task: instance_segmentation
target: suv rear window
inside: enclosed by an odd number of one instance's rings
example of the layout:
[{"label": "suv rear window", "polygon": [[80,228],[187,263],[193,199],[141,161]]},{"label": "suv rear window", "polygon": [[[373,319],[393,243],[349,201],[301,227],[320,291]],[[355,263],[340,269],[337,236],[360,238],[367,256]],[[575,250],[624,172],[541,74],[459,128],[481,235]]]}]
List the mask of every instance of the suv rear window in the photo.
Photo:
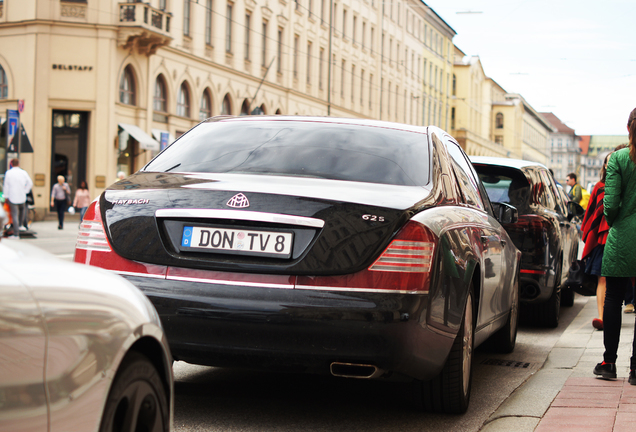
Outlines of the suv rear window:
[{"label": "suv rear window", "polygon": [[219,121],[199,124],[162,152],[145,167],[143,171],[162,172],[248,173],[253,174],[312,177],[339,180],[413,186],[423,186],[429,182],[429,154],[426,134],[378,127],[319,122],[272,120],[273,121]]},{"label": "suv rear window", "polygon": [[527,207],[530,202],[530,184],[524,174],[516,169],[474,164],[474,166],[484,186],[491,201],[496,202],[508,203],[516,207],[521,212],[523,208]]}]

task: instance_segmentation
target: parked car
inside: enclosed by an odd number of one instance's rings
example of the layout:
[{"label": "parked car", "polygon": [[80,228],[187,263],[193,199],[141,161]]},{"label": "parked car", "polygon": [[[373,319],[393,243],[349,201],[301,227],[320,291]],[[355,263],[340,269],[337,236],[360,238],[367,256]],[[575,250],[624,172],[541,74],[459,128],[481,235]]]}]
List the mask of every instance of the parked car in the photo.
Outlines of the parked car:
[{"label": "parked car", "polygon": [[1,240],[0,245],[0,430],[13,432],[52,431],[124,431],[143,430],[161,432],[172,430],[173,382],[169,349],[156,310],[140,291],[122,278],[110,272],[61,260],[23,241]]},{"label": "parked car", "polygon": [[497,218],[509,223],[516,219],[516,209],[501,204],[494,215],[484,187],[458,144],[443,130],[377,121],[327,118],[254,116],[211,118],[194,127],[134,175],[109,187],[88,209],[78,236],[75,261],[115,270],[141,289],[151,300],[161,316],[174,358],[196,364],[331,374],[351,378],[413,377],[425,409],[447,412],[464,412],[469,401],[473,348],[493,336],[501,350],[512,351],[516,340],[518,300],[518,264],[520,255]]},{"label": "parked car", "polygon": [[570,266],[577,261],[579,238],[579,234],[573,218],[582,214],[582,207],[569,204],[546,167],[539,163],[512,159],[474,156],[471,160],[492,201],[511,204],[517,208],[519,216],[518,222],[504,225],[517,248],[522,251],[521,271],[521,293],[522,311],[535,324],[553,327],[558,325],[561,304],[572,306],[575,292],[562,286],[567,279]]}]

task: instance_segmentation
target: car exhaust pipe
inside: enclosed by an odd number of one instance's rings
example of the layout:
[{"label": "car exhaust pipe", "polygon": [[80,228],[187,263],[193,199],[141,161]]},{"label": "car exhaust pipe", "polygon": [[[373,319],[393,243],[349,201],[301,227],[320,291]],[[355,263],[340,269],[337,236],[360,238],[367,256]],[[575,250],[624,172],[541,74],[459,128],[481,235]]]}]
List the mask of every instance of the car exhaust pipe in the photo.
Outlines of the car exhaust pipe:
[{"label": "car exhaust pipe", "polygon": [[349,378],[368,379],[376,378],[384,374],[384,371],[373,365],[357,364],[352,363],[332,362],[330,366],[330,371],[333,376]]}]

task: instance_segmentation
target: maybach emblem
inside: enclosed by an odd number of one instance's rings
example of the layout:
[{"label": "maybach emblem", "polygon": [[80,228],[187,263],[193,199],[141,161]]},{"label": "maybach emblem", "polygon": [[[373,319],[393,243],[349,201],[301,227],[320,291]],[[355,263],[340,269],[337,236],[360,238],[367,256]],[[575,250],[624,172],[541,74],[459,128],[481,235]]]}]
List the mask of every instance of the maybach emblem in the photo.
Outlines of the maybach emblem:
[{"label": "maybach emblem", "polygon": [[125,205],[144,204],[148,204],[150,200],[146,199],[124,199],[122,200],[117,200],[113,201],[113,205]]},{"label": "maybach emblem", "polygon": [[244,194],[240,193],[235,195],[226,203],[227,206],[235,208],[245,208],[250,206],[249,200],[248,199]]}]

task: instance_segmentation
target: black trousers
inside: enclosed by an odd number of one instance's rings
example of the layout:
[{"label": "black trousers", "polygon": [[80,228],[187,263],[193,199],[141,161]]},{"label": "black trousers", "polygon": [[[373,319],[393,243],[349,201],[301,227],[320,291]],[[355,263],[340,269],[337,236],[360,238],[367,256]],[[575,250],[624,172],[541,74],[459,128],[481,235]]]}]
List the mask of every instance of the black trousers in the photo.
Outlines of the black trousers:
[{"label": "black trousers", "polygon": [[[603,314],[603,321],[604,333],[603,337],[605,349],[604,357],[604,361],[608,363],[616,363],[618,349],[622,322],[622,306],[627,289],[631,289],[631,278],[627,277],[606,277],[606,293]],[[636,370],[636,331],[633,336],[632,349],[632,356],[630,362],[630,370]]]},{"label": "black trousers", "polygon": [[64,215],[68,207],[68,204],[66,199],[61,200],[57,199],[54,199],[55,208],[57,212],[58,216],[58,225],[63,228],[64,219]]}]

